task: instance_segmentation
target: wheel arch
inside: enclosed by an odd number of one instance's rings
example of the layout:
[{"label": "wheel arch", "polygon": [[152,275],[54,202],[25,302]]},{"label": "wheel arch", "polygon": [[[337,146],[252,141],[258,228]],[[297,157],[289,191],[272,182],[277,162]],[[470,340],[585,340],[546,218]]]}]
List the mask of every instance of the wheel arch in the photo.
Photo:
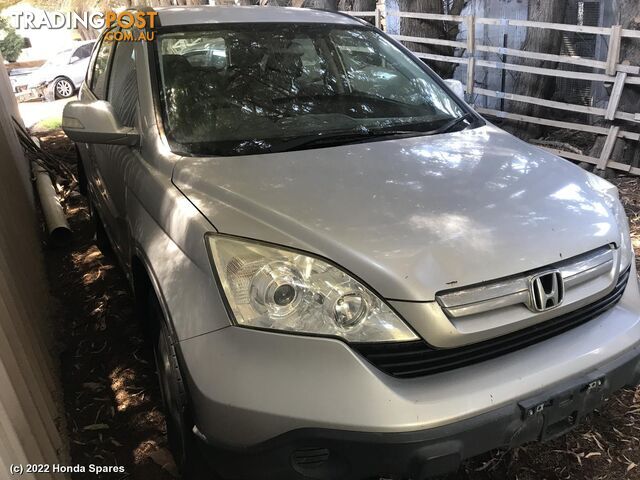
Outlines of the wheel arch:
[{"label": "wheel arch", "polygon": [[58,81],[63,79],[68,81],[77,89],[76,85],[75,84],[71,78],[66,75],[62,74],[63,75],[56,75],[50,82],[50,83],[54,83]]},{"label": "wheel arch", "polygon": [[131,279],[134,296],[136,314],[148,334],[152,334],[158,329],[159,325],[154,325],[150,313],[149,296],[153,294],[161,308],[162,314],[162,320],[170,333],[172,345],[178,343],[178,337],[175,331],[166,302],[159,287],[159,282],[153,273],[146,256],[140,248],[136,247],[133,253],[130,265],[131,273]]},{"label": "wheel arch", "polygon": [[[155,349],[159,338],[161,323],[165,325],[169,338],[169,349],[174,352],[177,371],[179,375],[181,388],[181,409],[185,422],[185,429],[180,431],[190,437],[196,424],[193,415],[193,407],[189,390],[188,376],[179,342],[171,320],[164,297],[159,289],[157,280],[153,273],[146,257],[141,249],[136,248],[131,260],[130,269],[135,301],[136,315],[141,320],[151,346]],[[158,309],[149,302],[150,294],[154,296],[161,311],[159,320],[155,320],[156,324],[150,323],[151,319],[158,317],[157,312],[154,316],[151,309]],[[191,461],[180,465],[180,469],[184,472],[186,468],[190,468]]]},{"label": "wheel arch", "polygon": [[78,188],[81,194],[86,197],[88,196],[88,182],[81,152],[77,144],[74,142],[75,153],[76,151],[77,162]]}]

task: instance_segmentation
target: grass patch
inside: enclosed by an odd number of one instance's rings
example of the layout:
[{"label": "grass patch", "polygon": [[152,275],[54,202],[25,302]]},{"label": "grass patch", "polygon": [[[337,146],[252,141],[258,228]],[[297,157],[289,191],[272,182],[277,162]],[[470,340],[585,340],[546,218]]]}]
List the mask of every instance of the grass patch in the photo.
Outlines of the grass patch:
[{"label": "grass patch", "polygon": [[51,117],[40,121],[32,127],[33,130],[44,131],[48,131],[58,129],[61,127],[62,119],[56,116],[55,117]]}]

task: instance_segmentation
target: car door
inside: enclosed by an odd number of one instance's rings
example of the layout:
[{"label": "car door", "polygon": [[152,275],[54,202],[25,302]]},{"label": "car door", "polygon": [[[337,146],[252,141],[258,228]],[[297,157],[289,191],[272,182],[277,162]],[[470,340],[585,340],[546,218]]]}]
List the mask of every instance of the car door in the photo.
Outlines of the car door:
[{"label": "car door", "polygon": [[[108,235],[114,243],[111,232],[115,230],[115,215],[110,207],[109,194],[106,189],[106,185],[103,179],[103,173],[97,168],[96,157],[97,144],[77,144],[82,161],[82,165],[89,189],[91,206],[104,225]],[[112,56],[114,43],[101,40],[92,59],[91,66],[86,78],[86,85],[80,90],[79,99],[88,102],[106,99],[106,90],[108,70]]]},{"label": "car door", "polygon": [[[126,211],[126,177],[132,161],[138,161],[140,155],[138,150],[127,146],[96,144],[87,145],[88,165],[85,165],[88,180],[91,185],[93,200],[115,250],[123,263],[127,264],[130,257],[129,232]],[[117,118],[123,126],[138,127],[138,93],[136,59],[136,51],[139,46],[137,42],[111,42],[103,41],[99,47],[89,80],[90,87],[86,95],[97,99],[109,101]]]},{"label": "car door", "polygon": [[[95,145],[95,161],[97,170],[101,173],[101,180],[105,186],[106,195],[104,199],[112,217],[113,225],[112,237],[122,261],[126,264],[130,258],[130,238],[126,208],[127,180],[132,162],[141,161],[139,149],[120,145]],[[117,119],[122,126],[137,128],[140,132],[138,112],[138,84],[136,63],[140,46],[139,42],[117,42],[115,48],[108,75],[108,82],[106,88],[106,99],[111,105]]]}]

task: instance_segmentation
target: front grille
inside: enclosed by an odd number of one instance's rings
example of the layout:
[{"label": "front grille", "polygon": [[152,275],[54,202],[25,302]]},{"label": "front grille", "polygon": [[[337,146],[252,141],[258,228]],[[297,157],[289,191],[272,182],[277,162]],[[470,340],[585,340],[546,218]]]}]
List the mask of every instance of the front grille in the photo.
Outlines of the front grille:
[{"label": "front grille", "polygon": [[616,304],[622,296],[628,280],[630,268],[620,275],[614,290],[604,297],[589,305],[530,327],[493,339],[462,347],[447,349],[435,349],[422,340],[418,341],[390,343],[366,343],[354,344],[351,346],[371,363],[384,372],[398,378],[410,378],[429,375],[454,369],[485,361],[518,350],[553,337],[585,323],[601,314]]},{"label": "front grille", "polygon": [[533,276],[553,270],[558,270],[562,277],[565,295],[569,298],[573,297],[572,301],[576,301],[576,297],[573,293],[577,288],[586,295],[595,295],[603,290],[602,285],[603,281],[607,282],[608,287],[611,282],[611,275],[616,267],[614,251],[609,244],[602,247],[568,259],[540,268],[509,277],[490,281],[479,284],[439,292],[436,296],[436,300],[448,317],[455,319],[477,318],[496,310],[508,308],[523,320],[522,315],[528,315],[517,306],[524,304],[534,315],[539,309],[531,303],[532,298],[529,291]]}]

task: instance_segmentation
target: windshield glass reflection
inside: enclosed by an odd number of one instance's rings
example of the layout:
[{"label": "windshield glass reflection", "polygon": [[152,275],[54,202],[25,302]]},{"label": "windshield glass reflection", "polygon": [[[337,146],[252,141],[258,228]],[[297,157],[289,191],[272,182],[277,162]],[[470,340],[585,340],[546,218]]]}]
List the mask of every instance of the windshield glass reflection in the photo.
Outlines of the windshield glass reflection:
[{"label": "windshield glass reflection", "polygon": [[[414,135],[432,131],[462,117],[465,112],[420,66],[375,31],[365,28],[318,25],[249,24],[220,26],[214,29],[163,34],[159,36],[159,59],[167,136],[181,151],[198,154],[233,155],[294,150],[319,145],[318,138],[325,145],[334,145],[396,134]],[[472,119],[466,123],[460,122],[459,129],[468,127]]]}]

